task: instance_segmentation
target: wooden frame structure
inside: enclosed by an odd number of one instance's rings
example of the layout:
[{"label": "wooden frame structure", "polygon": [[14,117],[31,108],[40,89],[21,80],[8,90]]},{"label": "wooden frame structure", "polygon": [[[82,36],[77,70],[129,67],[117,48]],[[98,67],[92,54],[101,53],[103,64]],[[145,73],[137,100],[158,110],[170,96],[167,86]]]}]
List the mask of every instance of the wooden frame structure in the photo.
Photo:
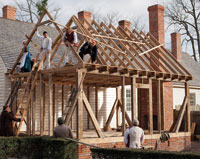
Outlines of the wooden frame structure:
[{"label": "wooden frame structure", "polygon": [[[37,54],[36,61],[30,73],[15,73],[15,68],[23,54],[23,49],[10,72],[10,78],[15,81],[23,80],[25,85],[24,91],[17,109],[16,116],[21,116],[22,120],[18,126],[17,135],[19,134],[23,121],[29,120],[27,127],[29,134],[31,133],[30,129],[30,120],[32,120],[32,134],[35,134],[35,116],[33,115],[32,119],[26,117],[27,112],[34,114],[35,110],[35,88],[36,82],[40,87],[40,135],[44,135],[44,120],[46,120],[44,116],[45,90],[44,92],[45,82],[48,87],[49,96],[48,103],[48,135],[52,135],[53,129],[55,125],[55,88],[57,84],[62,84],[62,113],[66,123],[68,125],[71,125],[74,112],[77,113],[76,117],[77,129],[76,131],[78,140],[83,138],[83,106],[87,110],[88,116],[88,121],[92,122],[99,138],[105,137],[98,123],[98,87],[115,87],[117,91],[115,102],[105,125],[105,130],[108,130],[115,110],[119,119],[119,109],[121,109],[122,115],[122,121],[121,130],[124,134],[126,121],[130,126],[132,121],[136,116],[136,88],[144,88],[149,90],[149,99],[148,114],[149,118],[148,125],[149,133],[153,135],[152,98],[152,81],[158,81],[159,85],[158,90],[159,111],[158,120],[158,124],[159,132],[161,132],[161,128],[165,121],[162,122],[161,115],[163,96],[162,91],[164,82],[169,82],[173,81],[185,83],[186,93],[184,102],[178,119],[173,126],[173,131],[178,132],[184,111],[187,110],[187,130],[190,131],[190,119],[189,92],[188,81],[193,79],[191,75],[150,33],[146,34],[142,32],[139,33],[135,30],[131,31],[120,27],[116,28],[111,24],[108,26],[103,23],[99,24],[94,20],[90,23],[85,20],[81,23],[76,16],[72,16],[65,26],[55,22],[46,9],[28,37],[26,34],[27,40],[26,44],[33,43],[39,52],[39,48],[32,38],[35,33],[37,28],[48,23],[52,23],[58,31],[58,37],[53,41],[51,59],[52,69],[40,70],[45,55],[41,58],[37,71],[35,68],[39,54]],[[79,36],[80,42],[77,50],[70,46],[73,52],[73,58],[70,59],[72,66],[61,67],[66,52],[63,52],[61,59],[57,59],[57,63],[54,62],[54,58],[58,50],[62,45],[62,29],[67,28],[72,26],[73,23],[75,30]],[[98,58],[96,64],[90,64],[90,58],[85,62],[79,57],[78,52],[83,42],[89,39],[95,40],[98,48]],[[94,113],[92,109],[86,93],[84,91],[84,87],[96,87],[96,112]],[[131,85],[131,93],[132,113],[131,117],[127,114],[125,106],[125,85]],[[69,107],[64,108],[64,100],[63,95],[64,90],[63,85],[72,85],[74,90],[70,97]],[[44,16],[48,16],[49,20],[43,21]],[[29,96],[24,106],[25,95]],[[28,109],[31,103],[32,103],[32,109]],[[121,98],[120,93],[119,86],[121,86]]]}]

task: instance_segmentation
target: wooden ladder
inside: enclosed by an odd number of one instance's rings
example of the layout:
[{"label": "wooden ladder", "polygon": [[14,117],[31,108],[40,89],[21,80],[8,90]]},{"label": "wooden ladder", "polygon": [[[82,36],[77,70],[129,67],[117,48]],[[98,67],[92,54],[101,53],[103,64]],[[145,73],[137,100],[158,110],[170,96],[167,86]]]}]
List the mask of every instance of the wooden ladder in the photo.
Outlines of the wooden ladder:
[{"label": "wooden ladder", "polygon": [[[26,85],[25,86],[24,90],[21,97],[19,105],[17,109],[16,115],[14,116],[19,117],[21,117],[21,120],[18,127],[16,124],[16,122],[13,123],[13,126],[17,127],[16,137],[17,136],[18,136],[23,122],[25,118],[25,116],[27,112],[27,108],[29,107],[33,93],[35,86],[38,75],[38,73],[42,66],[43,62],[45,58],[45,54],[43,54],[38,66],[38,67],[37,71],[35,68],[36,68],[37,61],[39,57],[39,54],[37,54],[35,63],[34,64],[30,73],[29,74]],[[26,94],[27,96],[27,101],[25,102],[25,106],[23,106],[23,105],[25,98]]]},{"label": "wooden ladder", "polygon": [[21,81],[21,79],[17,79],[16,81],[15,79],[14,85],[6,101],[4,105],[9,105],[11,108],[12,102],[13,104],[14,98],[15,98],[17,94],[19,89],[23,82],[23,78]]}]

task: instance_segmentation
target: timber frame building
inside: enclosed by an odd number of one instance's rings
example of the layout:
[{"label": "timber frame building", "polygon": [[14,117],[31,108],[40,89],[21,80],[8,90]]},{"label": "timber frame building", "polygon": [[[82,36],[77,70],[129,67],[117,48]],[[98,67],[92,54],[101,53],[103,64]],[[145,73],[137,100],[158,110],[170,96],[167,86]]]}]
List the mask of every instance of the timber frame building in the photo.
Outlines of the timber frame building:
[{"label": "timber frame building", "polygon": [[[30,35],[26,35],[27,40],[27,44],[31,43],[38,49],[38,53],[31,72],[25,73],[17,73],[15,70],[18,63],[23,54],[23,49],[17,58],[9,74],[14,86],[10,94],[18,94],[18,102],[15,116],[23,118],[17,127],[17,134],[18,136],[24,121],[27,127],[27,133],[35,135],[35,112],[34,107],[36,98],[35,94],[39,92],[40,110],[40,128],[38,133],[41,135],[45,134],[44,126],[45,122],[48,123],[48,135],[52,135],[56,121],[55,116],[57,105],[55,94],[55,90],[58,85],[66,85],[72,88],[67,101],[67,107],[62,102],[62,115],[67,125],[72,125],[75,121],[76,137],[79,140],[84,141],[83,118],[87,118],[91,121],[100,141],[110,140],[105,135],[110,129],[110,122],[116,112],[117,127],[120,129],[123,136],[126,128],[126,123],[130,126],[134,118],[138,118],[140,121],[147,122],[147,130],[145,131],[146,139],[156,139],[164,131],[170,131],[171,137],[190,136],[190,115],[189,86],[188,81],[192,80],[192,76],[173,56],[164,46],[163,42],[160,42],[158,37],[149,33],[138,32],[130,29],[130,22],[124,20],[119,22],[119,26],[115,28],[112,24],[108,25],[102,23],[98,24],[96,21],[91,19],[91,13],[84,11],[78,13],[78,18],[73,15],[65,25],[61,25],[55,21],[46,9],[33,29]],[[116,98],[103,130],[98,123],[98,111],[93,110],[89,101],[87,91],[88,87],[95,87],[96,96],[95,101],[96,108],[98,104],[98,88],[102,87],[107,88],[111,87],[116,89]],[[37,29],[48,23],[52,23],[58,31],[58,35],[53,42],[51,56],[51,62],[52,68],[43,70],[40,69],[44,59],[45,55],[39,60],[39,47],[36,42],[32,39]],[[167,109],[166,97],[165,93],[173,81],[185,83],[185,96],[177,120],[168,121],[166,113]],[[79,46],[75,49],[69,45],[74,53],[70,57],[70,66],[61,67],[66,53],[63,49],[62,54],[58,60],[56,55],[59,48],[64,48],[62,40],[63,28],[68,28],[72,27],[79,37]],[[79,50],[83,43],[91,39],[95,40],[98,48],[98,55],[96,64],[91,64],[90,58],[84,61],[78,55]],[[131,116],[128,115],[125,105],[125,88],[128,84],[131,88]],[[184,115],[186,112],[186,131],[179,134],[179,129]],[[48,100],[48,120],[44,122],[44,100]],[[157,5],[149,8],[149,12],[153,8],[164,10],[161,6]],[[44,87],[48,88],[48,99],[44,98],[45,91]],[[21,93],[16,93],[20,87]],[[85,116],[83,109],[88,113]],[[156,114],[156,120],[152,119]],[[36,86],[40,89],[35,90]],[[171,124],[167,126],[169,121]],[[45,16],[48,17],[43,20]]]}]

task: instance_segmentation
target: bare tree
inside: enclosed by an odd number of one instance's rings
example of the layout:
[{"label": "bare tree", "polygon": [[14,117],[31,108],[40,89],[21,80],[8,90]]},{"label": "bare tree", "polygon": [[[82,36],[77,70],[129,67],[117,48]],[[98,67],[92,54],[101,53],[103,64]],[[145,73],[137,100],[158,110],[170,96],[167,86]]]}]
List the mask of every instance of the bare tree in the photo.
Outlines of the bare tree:
[{"label": "bare tree", "polygon": [[170,28],[170,26],[173,26],[175,29],[175,31],[179,31],[182,35],[183,39],[183,44],[191,44],[192,47],[194,60],[199,61],[200,61],[200,39],[199,35],[200,19],[200,4],[199,0],[172,0],[172,1],[166,4],[166,12],[165,14],[167,18],[167,22]]},{"label": "bare tree", "polygon": [[134,29],[138,31],[141,31],[146,32],[146,25],[145,24],[140,17],[136,17],[132,16],[132,17],[128,19],[131,21],[131,29],[133,30]]},{"label": "bare tree", "polygon": [[34,23],[35,22],[40,18],[41,12],[45,9],[43,8],[47,8],[52,15],[54,19],[57,19],[59,14],[60,8],[57,7],[53,4],[48,4],[48,0],[26,0],[22,2],[22,1],[17,0],[13,0],[18,8],[19,10],[18,14],[19,12],[18,18],[23,21],[28,22]]}]

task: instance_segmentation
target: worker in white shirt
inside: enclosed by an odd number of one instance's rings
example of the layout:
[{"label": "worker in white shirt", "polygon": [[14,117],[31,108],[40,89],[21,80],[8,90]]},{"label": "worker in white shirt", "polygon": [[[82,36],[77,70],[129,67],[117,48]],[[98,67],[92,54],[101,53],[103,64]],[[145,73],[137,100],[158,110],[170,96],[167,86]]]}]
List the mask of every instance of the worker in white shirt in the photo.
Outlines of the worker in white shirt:
[{"label": "worker in white shirt", "polygon": [[67,66],[69,63],[69,56],[71,53],[71,55],[73,54],[70,46],[68,46],[68,42],[74,49],[77,47],[78,47],[78,42],[77,33],[70,28],[67,28],[63,34],[62,39],[62,40],[66,46],[67,48],[67,52],[65,58],[65,62]]},{"label": "worker in white shirt", "polygon": [[128,135],[130,139],[129,138],[130,142],[129,140],[130,143],[129,148],[141,148],[141,146],[144,142],[144,132],[142,128],[138,127],[139,125],[139,121],[136,119],[134,119],[133,122],[133,126],[128,130],[126,131],[128,132],[125,132],[126,137],[127,135],[126,139],[123,140],[125,140],[125,144],[128,143]]},{"label": "worker in white shirt", "polygon": [[40,59],[45,52],[45,58],[44,62],[42,66],[42,69],[46,69],[50,68],[50,55],[52,44],[52,40],[48,35],[47,31],[45,31],[43,32],[43,36],[40,35],[38,31],[36,33],[38,37],[42,40],[41,52],[40,57]]}]

